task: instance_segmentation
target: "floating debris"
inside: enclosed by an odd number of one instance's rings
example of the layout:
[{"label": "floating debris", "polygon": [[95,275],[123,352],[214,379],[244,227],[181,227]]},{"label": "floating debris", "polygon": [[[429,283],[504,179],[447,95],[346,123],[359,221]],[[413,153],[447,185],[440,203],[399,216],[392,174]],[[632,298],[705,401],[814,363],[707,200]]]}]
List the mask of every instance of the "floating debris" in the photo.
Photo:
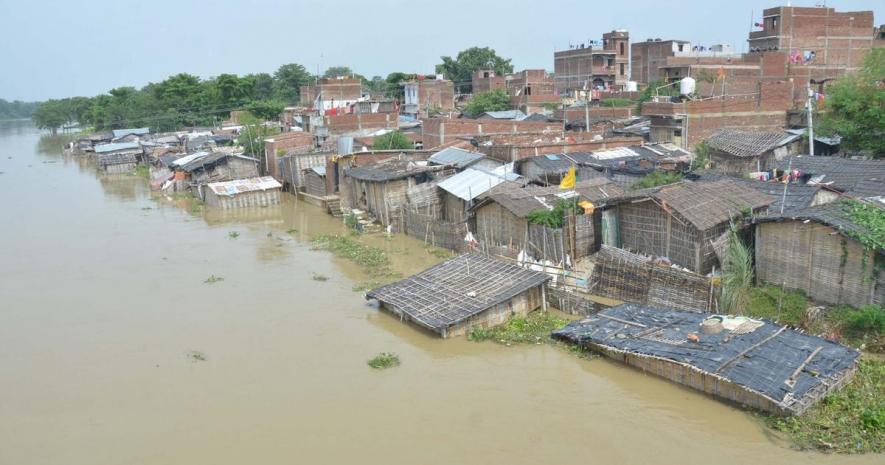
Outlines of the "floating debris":
[{"label": "floating debris", "polygon": [[240,233],[235,231],[232,231],[228,233],[229,238],[231,239],[235,239],[239,237],[240,235]]},{"label": "floating debris", "polygon": [[375,369],[385,369],[401,365],[400,364],[400,360],[398,356],[394,353],[382,352],[366,362],[369,366]]},{"label": "floating debris", "polygon": [[205,280],[204,283],[211,284],[223,281],[224,279],[223,277],[217,276],[213,275],[209,275],[211,276]]}]

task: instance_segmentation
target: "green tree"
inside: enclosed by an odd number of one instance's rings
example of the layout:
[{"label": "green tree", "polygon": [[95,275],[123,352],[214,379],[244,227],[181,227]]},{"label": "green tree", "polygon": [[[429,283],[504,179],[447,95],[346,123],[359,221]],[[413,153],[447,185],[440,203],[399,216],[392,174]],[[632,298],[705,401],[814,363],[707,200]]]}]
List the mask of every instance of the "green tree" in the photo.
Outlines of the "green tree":
[{"label": "green tree", "polygon": [[249,81],[251,86],[250,95],[253,100],[268,100],[274,98],[274,86],[275,82],[273,77],[267,73],[259,73],[245,76]]},{"label": "green tree", "polygon": [[504,89],[497,89],[492,91],[475,94],[465,108],[465,113],[472,116],[478,116],[485,112],[492,111],[508,110],[512,108],[508,94]]},{"label": "green tree", "polygon": [[497,74],[502,75],[513,72],[513,66],[510,59],[499,57],[494,50],[488,47],[473,47],[462,51],[454,59],[448,56],[441,57],[443,63],[436,65],[436,72],[444,74],[449,79],[456,83],[456,88],[462,89],[470,87],[473,73],[478,70],[485,69],[492,69]]},{"label": "green tree", "polygon": [[334,66],[327,68],[323,74],[323,77],[328,78],[342,77],[346,76],[347,77],[351,76],[355,74],[352,69],[346,66]]},{"label": "green tree", "polygon": [[414,74],[411,74],[399,72],[394,72],[389,74],[385,80],[385,92],[387,96],[401,102],[404,100],[404,89],[402,83],[414,78]]},{"label": "green tree", "polygon": [[59,100],[49,100],[40,104],[32,113],[32,120],[38,128],[49,130],[53,135],[57,134],[58,129],[66,124],[69,120],[69,115],[63,103]]},{"label": "green tree", "polygon": [[37,102],[8,101],[0,98],[0,120],[9,119],[14,119],[29,118],[40,103]]},{"label": "green tree", "polygon": [[822,134],[839,134],[842,138],[842,144],[846,149],[869,152],[876,158],[885,157],[885,48],[873,48],[867,55],[860,70],[856,73],[845,75],[828,87],[823,116],[820,126]]},{"label": "green tree", "polygon": [[373,150],[406,150],[414,148],[414,143],[400,131],[394,131],[389,133],[376,137],[373,143]]},{"label": "green tree", "polygon": [[285,107],[285,105],[282,101],[274,100],[255,100],[244,107],[250,113],[256,117],[263,120],[277,120]]},{"label": "green tree", "polygon": [[244,154],[255,158],[262,159],[264,154],[264,141],[270,136],[276,133],[277,131],[264,125],[262,120],[247,112],[240,116],[240,121],[243,126],[237,139],[238,145],[244,148]]},{"label": "green tree", "polygon": [[273,76],[276,86],[276,98],[287,103],[294,103],[298,101],[300,93],[300,87],[311,83],[313,79],[303,65],[294,64],[286,64],[279,67]]}]

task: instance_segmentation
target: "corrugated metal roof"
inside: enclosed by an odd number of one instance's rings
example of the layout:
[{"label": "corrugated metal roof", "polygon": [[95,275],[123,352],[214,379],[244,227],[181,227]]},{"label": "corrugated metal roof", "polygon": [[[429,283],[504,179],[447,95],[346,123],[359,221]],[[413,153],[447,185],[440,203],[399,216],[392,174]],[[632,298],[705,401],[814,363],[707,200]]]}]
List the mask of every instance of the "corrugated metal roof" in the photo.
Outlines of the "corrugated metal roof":
[{"label": "corrugated metal roof", "polygon": [[209,155],[209,152],[196,152],[177,159],[172,162],[172,165],[177,166],[183,166],[190,162]]},{"label": "corrugated metal roof", "polygon": [[483,154],[453,147],[449,147],[438,152],[432,155],[429,159],[430,163],[441,165],[452,165],[458,168],[464,168],[477,161],[483,158]]},{"label": "corrugated metal roof", "polygon": [[319,166],[314,166],[307,169],[314,171],[317,174],[321,176],[326,176],[326,166],[324,165],[317,165]]},{"label": "corrugated metal roof", "polygon": [[437,183],[438,187],[461,199],[469,201],[486,192],[495,186],[507,181],[516,181],[521,177],[513,171],[513,162],[490,171],[481,169],[469,168],[446,179]]},{"label": "corrugated metal roof", "polygon": [[96,153],[105,153],[124,150],[137,150],[140,146],[138,142],[120,142],[118,143],[114,143],[100,144],[95,146],[94,149]]},{"label": "corrugated metal roof", "polygon": [[241,193],[267,190],[277,188],[283,187],[277,180],[270,176],[263,177],[240,179],[229,181],[210,183],[207,185],[216,195],[233,196]]},{"label": "corrugated metal roof", "polygon": [[482,114],[480,118],[484,117],[488,117],[494,119],[512,120],[515,119],[524,118],[526,115],[522,111],[518,110],[504,110],[502,111],[488,111]]},{"label": "corrugated metal roof", "polygon": [[140,135],[149,134],[149,128],[145,127],[146,128],[138,128],[118,129],[112,131],[114,138],[123,137],[130,134],[135,135]]}]

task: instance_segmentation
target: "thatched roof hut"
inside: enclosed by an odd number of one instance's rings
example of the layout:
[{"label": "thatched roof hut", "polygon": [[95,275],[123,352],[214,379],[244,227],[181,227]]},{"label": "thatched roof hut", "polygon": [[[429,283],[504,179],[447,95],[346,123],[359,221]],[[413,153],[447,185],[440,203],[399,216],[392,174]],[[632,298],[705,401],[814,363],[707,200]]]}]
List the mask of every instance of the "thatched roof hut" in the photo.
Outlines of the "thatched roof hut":
[{"label": "thatched roof hut", "polygon": [[710,157],[715,170],[741,176],[753,172],[771,169],[776,162],[798,152],[801,141],[800,137],[782,132],[747,131],[734,129],[720,129],[705,141],[711,150]]},{"label": "thatched roof hut", "polygon": [[764,213],[775,198],[758,192],[731,180],[722,180],[713,182],[685,182],[633,193],[617,200],[618,225],[620,244],[623,248],[652,256],[666,257],[676,264],[700,274],[708,274],[718,262],[711,243],[727,231],[731,223],[749,215]]},{"label": "thatched roof hut", "polygon": [[403,280],[368,291],[365,297],[378,300],[382,308],[401,318],[445,337],[464,335],[472,327],[491,327],[505,322],[511,315],[524,315],[544,305],[544,285],[550,278],[548,274],[528,270],[511,263],[476,254],[463,254]]},{"label": "thatched roof hut", "polygon": [[[864,208],[870,215],[877,214],[881,218],[885,218],[885,211],[873,202],[865,203],[840,201],[793,212],[756,218],[755,244],[757,280],[803,291],[814,300],[832,304],[847,304],[855,306],[885,303],[885,273],[881,273],[885,251],[875,246],[877,234],[858,222],[851,212],[853,208]],[[865,245],[860,238],[870,238]]]},{"label": "thatched roof hut", "polygon": [[858,352],[830,341],[783,327],[768,321],[693,312],[666,310],[634,304],[625,304],[605,310],[553,332],[553,337],[582,345],[617,360],[683,385],[751,408],[783,415],[800,415],[812,405],[848,382],[856,371]]}]

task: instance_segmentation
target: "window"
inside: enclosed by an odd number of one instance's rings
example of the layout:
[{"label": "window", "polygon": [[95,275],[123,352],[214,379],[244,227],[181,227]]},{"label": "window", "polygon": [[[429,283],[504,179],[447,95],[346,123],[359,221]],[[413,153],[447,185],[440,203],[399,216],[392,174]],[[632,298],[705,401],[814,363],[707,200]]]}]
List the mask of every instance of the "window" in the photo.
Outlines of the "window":
[{"label": "window", "polygon": [[673,132],[674,137],[681,137],[682,135],[682,130],[680,129],[674,129],[674,134]]},{"label": "window", "polygon": [[619,47],[619,53],[621,56],[625,55],[625,44],[624,42],[620,42]]},{"label": "window", "polygon": [[678,51],[680,52],[684,51],[684,45],[682,44],[678,44]]},{"label": "window", "polygon": [[524,95],[528,95],[527,96],[532,94],[530,86],[526,86],[524,91]]},{"label": "window", "polygon": [[620,75],[622,76],[625,75],[625,65],[624,63],[620,63],[619,74]]}]

